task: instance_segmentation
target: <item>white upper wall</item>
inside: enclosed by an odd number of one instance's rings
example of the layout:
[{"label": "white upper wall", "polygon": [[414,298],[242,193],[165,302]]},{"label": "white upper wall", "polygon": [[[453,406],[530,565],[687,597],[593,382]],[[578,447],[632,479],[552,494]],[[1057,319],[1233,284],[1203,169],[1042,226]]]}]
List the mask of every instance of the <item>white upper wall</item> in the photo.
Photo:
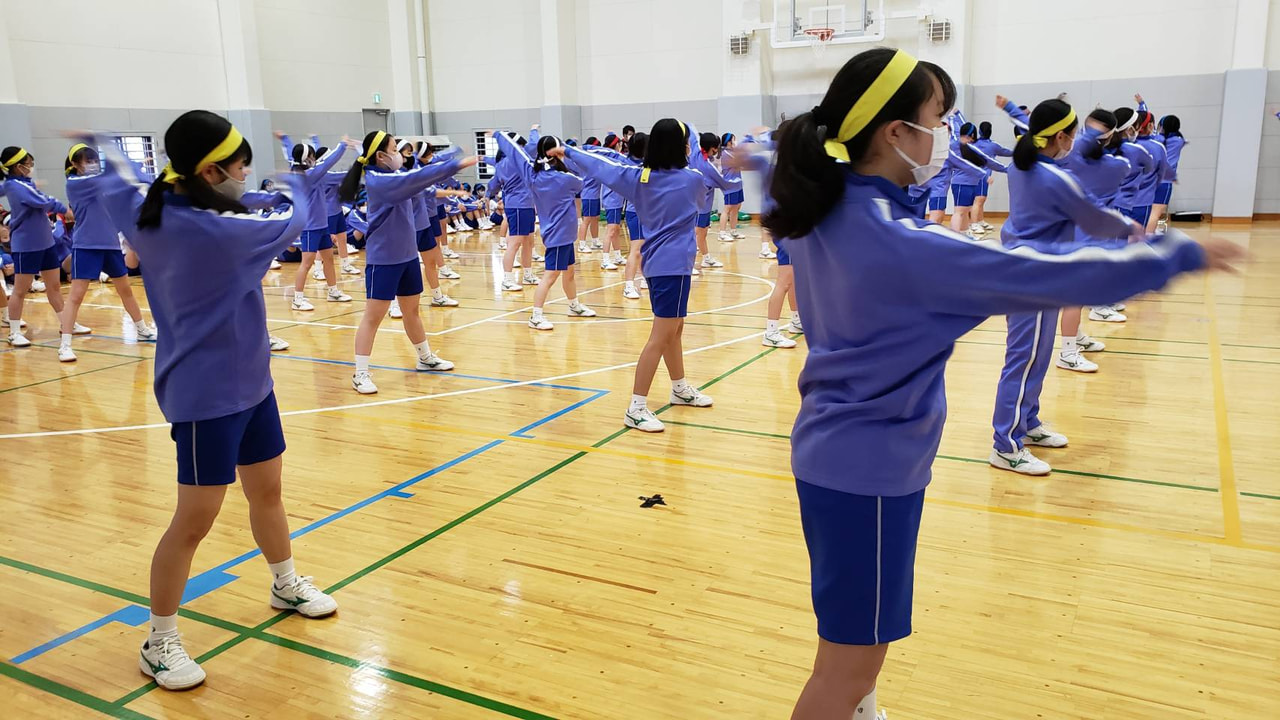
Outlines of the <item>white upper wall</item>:
[{"label": "white upper wall", "polygon": [[254,0],[261,67],[264,106],[273,111],[356,111],[364,107],[373,107],[373,93],[381,93],[383,107],[392,107],[396,97],[390,72],[391,56],[387,0]]},{"label": "white upper wall", "polygon": [[539,2],[534,0],[423,0],[428,3],[427,18],[430,52],[429,65],[433,111],[441,112],[539,107],[543,104]]},{"label": "white upper wall", "polygon": [[3,0],[4,28],[12,59],[17,98],[29,106],[121,108],[206,108],[224,111],[227,107],[227,89],[223,66],[217,7],[213,0],[113,0],[109,2],[86,2],[74,0]]}]

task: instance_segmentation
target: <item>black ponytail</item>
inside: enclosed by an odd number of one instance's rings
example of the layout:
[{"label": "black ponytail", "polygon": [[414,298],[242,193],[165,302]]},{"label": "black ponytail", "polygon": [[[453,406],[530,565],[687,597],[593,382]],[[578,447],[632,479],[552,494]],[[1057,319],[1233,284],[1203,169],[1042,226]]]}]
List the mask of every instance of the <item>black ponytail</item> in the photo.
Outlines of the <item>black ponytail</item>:
[{"label": "black ponytail", "polygon": [[1180,118],[1175,115],[1168,115],[1160,120],[1160,124],[1164,137],[1182,137],[1180,130]]},{"label": "black ponytail", "polygon": [[[1018,140],[1014,149],[1013,158],[1015,166],[1021,170],[1029,170],[1034,166],[1042,148],[1037,147],[1034,141],[1037,134],[1060,122],[1072,112],[1070,105],[1056,98],[1043,101],[1037,105],[1030,115],[1027,131]],[[1074,120],[1060,132],[1071,132],[1078,124],[1078,120]],[[1052,141],[1052,137],[1045,139]]]},{"label": "black ponytail", "polygon": [[[139,229],[160,227],[165,195],[177,185],[181,186],[194,207],[213,210],[217,212],[248,213],[247,208],[239,202],[216,192],[197,170],[199,162],[226,139],[234,126],[223,117],[204,110],[192,110],[178,117],[167,129],[164,138],[165,149],[174,173],[181,175],[181,179],[166,179],[168,174],[164,173],[153,182],[140,209],[137,225]],[[214,163],[224,169],[241,160],[248,164],[252,162],[252,150],[246,138],[230,156]]]},{"label": "black ponytail", "polygon": [[[820,105],[783,123],[774,135],[777,142],[776,160],[770,192],[776,203],[774,210],[764,216],[764,224],[776,238],[798,238],[808,234],[831,210],[844,194],[846,167],[827,154],[824,143],[837,135],[839,127],[855,102],[866,92],[898,51],[891,48],[877,48],[854,55],[837,73]],[[943,111],[954,106],[956,89],[949,75],[934,63],[920,61],[899,89],[863,129],[844,144],[851,163],[857,163],[865,156],[877,129],[894,120],[917,121],[922,107],[934,96],[934,80],[941,86]]]},{"label": "black ponytail", "polygon": [[339,186],[338,196],[341,203],[350,203],[354,202],[359,191],[364,171],[368,168],[362,158],[370,158],[369,162],[373,162],[373,158],[378,151],[383,151],[392,139],[391,135],[383,133],[383,141],[380,147],[371,150],[371,146],[380,131],[375,131],[367,134],[362,142],[360,158],[355,162],[347,172]]}]

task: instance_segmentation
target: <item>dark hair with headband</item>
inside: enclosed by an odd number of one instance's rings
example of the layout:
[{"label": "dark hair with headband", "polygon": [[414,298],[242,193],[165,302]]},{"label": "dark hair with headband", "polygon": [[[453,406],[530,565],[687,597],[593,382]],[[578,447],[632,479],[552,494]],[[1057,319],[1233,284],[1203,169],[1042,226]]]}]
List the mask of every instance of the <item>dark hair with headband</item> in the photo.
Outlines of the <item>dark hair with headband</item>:
[{"label": "dark hair with headband", "polygon": [[992,134],[992,124],[988,121],[982,121],[978,126],[979,139],[990,139]]},{"label": "dark hair with headband", "polygon": [[1058,133],[1065,132],[1070,133],[1079,123],[1070,105],[1063,101],[1055,98],[1039,103],[1030,114],[1027,131],[1019,139],[1014,149],[1013,162],[1018,169],[1026,171],[1034,167],[1041,150],[1047,146]]},{"label": "dark hair with headband", "polygon": [[1119,147],[1125,140],[1125,132],[1137,121],[1137,115],[1135,109],[1128,107],[1123,107],[1115,109],[1114,114],[1116,120],[1115,132],[1109,142],[1108,147],[1113,149]]},{"label": "dark hair with headband", "polygon": [[338,195],[341,202],[350,203],[354,201],[359,190],[365,169],[375,164],[376,153],[381,152],[388,153],[397,151],[389,145],[393,137],[384,131],[375,131],[367,134],[363,141],[361,154],[347,172],[339,186],[339,191]]},{"label": "dark hair with headband", "polygon": [[75,166],[75,162],[84,162],[97,161],[99,158],[97,151],[93,148],[82,143],[78,143],[69,150],[67,157],[64,162],[64,171],[67,176],[75,175],[79,174]]},{"label": "dark hair with headband", "polygon": [[1165,137],[1182,137],[1180,130],[1180,118],[1175,115],[1168,115],[1160,120],[1160,125]]},{"label": "dark hair with headband", "polygon": [[864,157],[877,130],[890,121],[916,121],[924,105],[934,96],[934,81],[941,86],[943,112],[954,106],[956,89],[949,75],[935,64],[914,59],[891,48],[876,48],[855,55],[838,71],[820,105],[783,123],[774,135],[778,145],[771,189],[776,208],[765,216],[764,223],[776,238],[796,238],[806,235],[830,212],[843,195],[848,166],[836,160],[856,163]]},{"label": "dark hair with headband", "polygon": [[[1117,124],[1115,115],[1111,111],[1101,108],[1097,108],[1090,112],[1088,119],[1102,125],[1107,129],[1103,132],[1113,132]],[[1083,156],[1091,161],[1100,159],[1110,140],[1100,138],[1091,146],[1085,148],[1082,152]]]},{"label": "dark hair with headband", "polygon": [[165,195],[176,186],[181,186],[194,207],[222,212],[244,213],[248,212],[244,205],[215,191],[201,174],[204,169],[215,164],[224,170],[239,160],[247,164],[252,163],[252,151],[248,142],[231,123],[221,116],[202,110],[193,110],[180,115],[167,129],[164,138],[164,146],[170,161],[161,174],[152,184],[140,209],[137,225],[139,229],[160,226]]},{"label": "dark hair with headband", "polygon": [[584,144],[588,146],[599,146],[601,141],[595,136],[588,136]]},{"label": "dark hair with headband", "polygon": [[540,137],[537,147],[537,158],[533,165],[533,171],[537,173],[545,169],[552,169],[560,171],[568,171],[560,159],[548,157],[547,152],[552,149],[561,146],[559,139],[550,135],[545,135]]},{"label": "dark hair with headband", "polygon": [[292,149],[291,158],[292,156],[291,170],[298,171],[307,169],[306,161],[308,157],[315,158],[317,155],[309,144],[305,143],[297,143]]},{"label": "dark hair with headband", "polygon": [[34,156],[29,154],[24,148],[13,146],[7,146],[0,153],[0,178],[4,177],[10,174],[13,168],[20,164],[30,161],[34,162]]},{"label": "dark hair with headband", "polygon": [[1141,109],[1137,114],[1137,120],[1136,124],[1140,135],[1149,135],[1154,129],[1154,115],[1149,112]]},{"label": "dark hair with headband", "polygon": [[699,134],[699,145],[704,154],[709,154],[713,151],[721,148],[721,141],[720,137],[714,133],[704,132]]},{"label": "dark hair with headband", "polygon": [[668,170],[688,167],[688,155],[689,147],[688,126],[673,118],[664,118],[656,122],[648,135],[643,167],[653,170]]},{"label": "dark hair with headband", "polygon": [[959,135],[962,137],[977,137],[977,127],[971,122],[965,122],[960,126]]},{"label": "dark hair with headband", "polygon": [[624,125],[622,131],[624,136],[629,133],[634,134],[635,130],[634,126],[628,124]]}]

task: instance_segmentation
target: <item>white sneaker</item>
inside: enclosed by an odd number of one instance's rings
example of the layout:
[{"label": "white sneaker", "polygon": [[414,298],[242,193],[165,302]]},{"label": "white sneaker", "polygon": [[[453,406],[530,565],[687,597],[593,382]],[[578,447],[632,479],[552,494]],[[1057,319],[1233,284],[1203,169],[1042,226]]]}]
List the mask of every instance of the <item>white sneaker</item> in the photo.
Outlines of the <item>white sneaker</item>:
[{"label": "white sneaker", "polygon": [[545,263],[545,256],[534,252],[532,255],[532,263]]},{"label": "white sneaker", "polygon": [[804,331],[801,320],[798,316],[794,316],[788,326],[788,330],[793,333],[800,334],[804,334]]},{"label": "white sneaker", "polygon": [[317,262],[313,267],[311,274],[311,278],[314,280],[324,280],[324,274],[323,267]]},{"label": "white sneaker", "polygon": [[269,349],[273,352],[278,352],[288,350],[291,345],[283,339],[276,336],[269,336]]},{"label": "white sneaker", "polygon": [[453,370],[456,365],[452,362],[441,358],[433,353],[429,352],[426,357],[419,358],[416,364],[417,371],[446,371]]},{"label": "white sneaker", "polygon": [[779,332],[767,333],[763,336],[762,345],[769,347],[786,348],[794,348],[798,344],[793,340],[786,337]]},{"label": "white sneaker", "polygon": [[69,345],[64,345],[59,347],[58,354],[58,358],[60,362],[76,362],[77,358]]},{"label": "white sneaker", "polygon": [[1024,438],[1024,444],[1053,448],[1062,448],[1068,445],[1068,438],[1064,435],[1055,431],[1043,423],[1039,426],[1028,430]]},{"label": "white sneaker", "polygon": [[513,261],[513,268],[518,269],[522,267],[522,261],[517,256]]},{"label": "white sneaker", "polygon": [[522,279],[522,283],[525,285],[537,285],[539,282],[539,278],[532,271],[528,271],[530,272],[525,273]]},{"label": "white sneaker", "polygon": [[694,386],[690,385],[682,394],[678,393],[673,389],[671,392],[669,402],[673,405],[681,405],[697,407],[710,407],[714,403],[711,397],[703,394]]},{"label": "white sneaker", "polygon": [[31,292],[46,292],[46,285],[43,280],[39,278],[35,278],[32,282],[30,289]]},{"label": "white sneaker", "polygon": [[461,279],[461,275],[450,267],[446,265],[441,267],[439,273],[439,279],[456,280]]},{"label": "white sneaker", "polygon": [[574,317],[596,317],[597,313],[586,305],[579,303],[576,305],[570,305],[566,313],[568,315]]},{"label": "white sneaker", "polygon": [[1086,373],[1092,373],[1097,372],[1099,366],[1095,363],[1083,357],[1081,353],[1079,351],[1072,353],[1060,352],[1055,363],[1057,367],[1077,372]]},{"label": "white sneaker", "polygon": [[658,420],[653,412],[646,407],[638,412],[627,411],[624,416],[624,425],[627,427],[650,433],[657,433],[665,431],[665,426]]},{"label": "white sneaker", "polygon": [[308,618],[319,618],[331,615],[339,608],[337,602],[314,585],[311,577],[295,576],[293,580],[280,587],[272,583],[270,601],[271,607],[278,610],[293,610]]},{"label": "white sneaker", "polygon": [[577,249],[577,253],[590,253],[590,247],[584,242],[578,244]]},{"label": "white sneaker", "polygon": [[1098,352],[1103,351],[1106,347],[1104,343],[1096,339],[1086,335],[1077,338],[1076,342],[1078,349],[1082,352]]},{"label": "white sneaker", "polygon": [[643,290],[648,290],[649,286],[645,277],[641,276],[638,282],[638,287]]},{"label": "white sneaker", "polygon": [[310,311],[314,310],[314,306],[304,297],[295,296],[291,302],[291,309],[297,311]]},{"label": "white sneaker", "polygon": [[634,285],[630,283],[624,286],[623,294],[624,298],[632,300],[637,300],[641,298],[640,294],[637,290]]},{"label": "white sneaker", "polygon": [[745,239],[745,235],[738,230],[734,230],[730,232],[731,237],[736,240],[741,239]]},{"label": "white sneaker", "polygon": [[446,294],[442,294],[439,298],[432,297],[430,304],[435,307],[455,307],[459,305],[458,301],[457,301]]},{"label": "white sneaker", "polygon": [[326,300],[329,302],[334,302],[343,303],[352,301],[352,297],[344,293],[338,288],[334,288],[326,292]]},{"label": "white sneaker", "polygon": [[98,279],[100,283],[106,283],[110,281],[109,276],[104,272],[100,272]]},{"label": "white sneaker", "polygon": [[1111,306],[1099,306],[1091,309],[1088,316],[1090,320],[1115,323],[1124,322],[1128,319],[1126,316],[1116,311]]},{"label": "white sneaker", "polygon": [[601,263],[601,271],[616,271],[620,268],[610,260]]},{"label": "white sneaker", "polygon": [[457,259],[461,256],[450,247],[445,247],[442,251],[443,257],[447,259]]},{"label": "white sneaker", "polygon": [[592,250],[602,250],[603,246],[602,242],[598,240],[594,240],[591,244]]},{"label": "white sneaker", "polygon": [[708,255],[703,258],[701,265],[704,268],[718,268],[724,266],[723,262],[718,260],[713,257]]},{"label": "white sneaker", "polygon": [[282,265],[278,259],[273,258],[269,266],[269,270],[277,270],[281,269]]},{"label": "white sneaker", "polygon": [[137,340],[142,341],[149,341],[153,342],[158,340],[158,332],[155,326],[143,323],[142,325],[136,325],[135,328],[137,335]]},{"label": "white sneaker", "polygon": [[361,250],[348,242],[347,249],[348,255],[358,254]]},{"label": "white sneaker", "polygon": [[614,264],[621,266],[625,266],[627,263],[627,258],[623,257],[615,257],[613,260]]},{"label": "white sneaker", "polygon": [[31,345],[31,343],[20,330],[11,330],[8,336],[8,342],[14,347],[27,347]]},{"label": "white sneaker", "polygon": [[388,310],[389,317],[396,319],[400,319],[403,317],[403,313],[397,299],[393,300]]},{"label": "white sneaker", "polygon": [[1122,311],[1126,310],[1126,303],[1114,303],[1110,305],[1110,308],[1116,311],[1122,312]]},{"label": "white sneaker", "polygon": [[498,249],[503,250],[507,249],[507,243],[505,239],[503,239],[499,241],[498,245]]},{"label": "white sneaker", "polygon": [[537,330],[549,331],[554,329],[554,324],[549,321],[543,316],[531,316],[528,322],[530,328]]},{"label": "white sneaker", "polygon": [[[3,313],[2,319],[2,323],[4,327],[13,327],[9,317],[7,309],[5,309]],[[19,328],[25,328],[29,324],[24,320],[19,320],[18,323]]]},{"label": "white sneaker", "polygon": [[356,372],[352,378],[352,387],[359,393],[365,395],[378,393],[378,389],[372,380],[369,372]]},{"label": "white sneaker", "polygon": [[699,276],[702,274],[699,270],[696,264],[695,265],[692,269],[691,274],[691,275],[697,277],[695,276]]},{"label": "white sneaker", "polygon": [[1050,473],[1051,469],[1047,463],[1037,458],[1028,450],[1024,447],[1018,452],[1005,454],[992,448],[989,458],[989,465],[1000,469],[1028,475],[1046,475]]},{"label": "white sneaker", "polygon": [[168,690],[182,690],[197,686],[205,681],[206,673],[187,653],[177,632],[149,639],[140,647],[139,668],[143,674],[154,679],[159,687]]},{"label": "white sneaker", "polygon": [[523,291],[523,286],[512,281],[504,280],[500,288],[504,291],[512,292],[517,291]]},{"label": "white sneaker", "polygon": [[718,239],[722,242],[731,242],[735,239],[729,232],[725,231],[720,231],[718,234]]},{"label": "white sneaker", "polygon": [[761,259],[775,259],[778,257],[774,251],[766,249],[762,249],[758,255]]},{"label": "white sneaker", "polygon": [[83,325],[76,321],[73,325],[72,335],[86,335],[92,333],[92,329]]},{"label": "white sneaker", "polygon": [[342,264],[340,272],[345,275],[359,275],[361,271],[357,268],[354,265],[349,259]]}]

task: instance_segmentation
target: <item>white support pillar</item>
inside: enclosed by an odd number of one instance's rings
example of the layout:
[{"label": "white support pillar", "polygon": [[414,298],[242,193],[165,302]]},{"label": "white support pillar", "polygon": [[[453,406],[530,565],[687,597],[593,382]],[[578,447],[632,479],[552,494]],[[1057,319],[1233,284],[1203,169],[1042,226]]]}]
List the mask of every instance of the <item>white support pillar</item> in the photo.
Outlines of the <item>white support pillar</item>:
[{"label": "white support pillar", "polygon": [[544,133],[566,138],[579,135],[582,129],[581,110],[578,99],[576,21],[576,0],[540,0],[540,36],[542,43],[543,100],[541,110],[541,123]]},{"label": "white support pillar", "polygon": [[417,52],[416,0],[387,0],[389,36],[388,41],[391,65],[392,92],[390,98],[390,115],[388,128],[394,135],[423,135],[423,119],[418,109],[417,72],[416,56]]},{"label": "white support pillar", "polygon": [[1267,73],[1264,63],[1268,24],[1268,0],[1239,0],[1236,4],[1235,34],[1231,69],[1225,73],[1222,112],[1214,193],[1213,218],[1251,218],[1253,214],[1265,104]]},{"label": "white support pillar", "polygon": [[[221,46],[228,101],[227,117],[242,133],[256,151],[258,160],[255,174],[262,177],[272,174],[276,167],[274,159],[280,158],[272,132],[270,113],[265,109],[255,12],[251,0],[217,0],[221,35]],[[259,178],[250,177],[250,186],[256,185]]]},{"label": "white support pillar", "polygon": [[16,81],[16,74],[13,63],[7,29],[12,26],[5,16],[5,5],[0,2],[0,126],[4,131],[4,145],[12,144],[28,148],[32,143],[28,109],[19,96]]}]

